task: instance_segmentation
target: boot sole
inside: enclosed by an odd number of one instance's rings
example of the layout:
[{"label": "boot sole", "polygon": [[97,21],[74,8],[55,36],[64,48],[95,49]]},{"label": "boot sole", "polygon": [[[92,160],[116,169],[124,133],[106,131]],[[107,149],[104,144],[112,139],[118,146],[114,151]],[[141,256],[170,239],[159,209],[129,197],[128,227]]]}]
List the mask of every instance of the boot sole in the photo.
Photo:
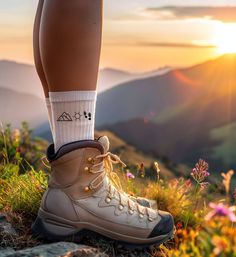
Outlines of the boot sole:
[{"label": "boot sole", "polygon": [[[119,234],[111,231],[106,231],[102,228],[86,223],[81,223],[81,229],[75,228],[74,226],[63,223],[61,223],[58,221],[50,219],[45,219],[39,216],[38,216],[33,224],[31,228],[35,236],[42,239],[45,239],[52,242],[61,241],[65,241],[77,243],[81,242],[84,237],[104,239],[105,240],[114,242],[115,241],[130,249],[138,249],[148,247],[152,245],[156,245],[158,246],[167,241],[173,238],[174,234],[174,228],[167,234],[151,238],[142,239]],[[122,237],[128,241],[121,240]],[[101,230],[103,230],[103,234],[101,234]]]}]

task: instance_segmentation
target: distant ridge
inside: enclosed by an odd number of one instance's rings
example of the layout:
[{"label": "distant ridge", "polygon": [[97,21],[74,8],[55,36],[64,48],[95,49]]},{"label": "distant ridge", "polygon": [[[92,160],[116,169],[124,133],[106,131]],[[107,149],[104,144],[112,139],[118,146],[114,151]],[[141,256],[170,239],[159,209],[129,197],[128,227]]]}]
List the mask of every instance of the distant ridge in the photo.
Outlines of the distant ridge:
[{"label": "distant ridge", "polygon": [[13,90],[9,89],[1,88],[0,86],[0,121],[4,124],[10,123],[14,127],[19,127],[22,121],[30,121],[30,127],[38,127],[47,116],[45,104],[43,100],[38,97],[34,96],[30,94],[17,92]]},{"label": "distant ridge", "polygon": [[[163,75],[133,81],[125,83],[118,87],[115,87],[101,94],[98,101],[97,112],[97,123],[100,128],[110,129],[126,141],[145,151],[158,153],[168,157],[175,162],[188,163],[193,165],[199,157],[208,158],[214,168],[219,171],[222,169],[236,168],[235,156],[236,148],[236,127],[231,127],[226,135],[224,126],[232,124],[236,121],[236,54],[229,54],[188,68],[178,69],[174,69]],[[214,137],[213,131],[218,128],[218,135]],[[231,151],[226,150],[227,146]],[[219,133],[225,133],[221,136]],[[227,145],[224,143],[227,139]]]},{"label": "distant ridge", "polygon": [[[14,61],[4,60],[0,60],[0,89],[3,88],[8,89],[13,91],[13,95],[18,95],[19,97],[23,94],[28,100],[25,102],[32,103],[30,97],[41,98],[43,107],[38,106],[37,112],[41,113],[39,118],[37,120],[37,124],[44,124],[47,120],[47,115],[45,110],[44,101],[44,94],[42,88],[41,83],[39,79],[34,66],[27,64],[19,63]],[[104,68],[106,69],[101,69],[99,74],[98,89],[102,91],[106,90],[112,87],[125,81],[129,81],[140,76],[147,76],[147,74],[133,74],[120,70],[109,68]],[[19,124],[18,116],[19,117],[33,124],[36,124],[33,116],[31,115],[30,110],[34,110],[35,106],[30,104],[29,103],[28,109],[25,114],[21,113],[16,117],[15,113],[18,113],[18,110],[11,114],[10,112],[7,118],[4,113],[0,118],[3,122],[10,122],[13,124]],[[0,103],[0,110],[4,110],[5,107],[2,100]],[[16,103],[19,104],[20,100],[16,98]],[[158,72],[158,70],[150,73],[151,74]],[[12,110],[10,106],[8,110]],[[163,69],[160,70],[163,72]]]},{"label": "distant ridge", "polygon": [[[0,86],[7,88],[23,93],[29,93],[39,97],[44,98],[42,87],[34,66],[32,65],[17,62],[8,60],[0,60]],[[165,72],[168,67],[164,67],[159,70],[152,71],[147,73],[140,73],[134,74],[136,73],[131,73],[121,70],[110,68],[104,68],[99,71],[98,84],[98,91],[101,92],[111,88],[116,85],[135,79],[141,77],[149,76]]]}]

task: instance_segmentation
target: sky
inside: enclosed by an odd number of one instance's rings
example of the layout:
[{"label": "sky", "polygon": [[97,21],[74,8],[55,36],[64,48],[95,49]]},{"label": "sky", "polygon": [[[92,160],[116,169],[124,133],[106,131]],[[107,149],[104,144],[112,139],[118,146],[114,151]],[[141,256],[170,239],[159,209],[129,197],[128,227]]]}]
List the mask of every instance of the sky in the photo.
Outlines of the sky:
[{"label": "sky", "polygon": [[[133,72],[142,72],[152,70],[166,66],[176,66],[180,67],[192,65],[218,56],[226,52],[232,52],[236,51],[236,0],[134,0],[104,0],[104,18],[102,51],[100,65],[101,67],[111,67],[126,70]],[[0,0],[0,59],[8,59],[26,63],[33,63],[32,44],[32,29],[38,0]]]}]

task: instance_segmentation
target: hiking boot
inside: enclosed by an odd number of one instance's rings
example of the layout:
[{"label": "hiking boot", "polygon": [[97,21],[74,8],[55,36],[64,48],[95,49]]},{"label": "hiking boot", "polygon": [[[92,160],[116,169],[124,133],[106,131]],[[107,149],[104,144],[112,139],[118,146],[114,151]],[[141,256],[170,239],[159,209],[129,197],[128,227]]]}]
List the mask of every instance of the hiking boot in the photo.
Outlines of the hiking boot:
[{"label": "hiking boot", "polygon": [[52,171],[48,189],[44,194],[38,214],[38,216],[32,227],[33,230],[36,234],[49,240],[56,241],[60,240],[78,242],[85,236],[93,234],[97,237],[100,236],[131,245],[138,246],[145,246],[155,244],[160,244],[173,237],[174,225],[173,217],[169,213],[161,211],[157,211],[141,205],[121,190],[118,176],[113,170],[113,163],[125,165],[118,156],[109,152],[109,142],[107,137],[103,136],[96,140],[83,140],[67,144],[62,147],[55,154],[53,144],[48,148],[47,157],[51,164]]},{"label": "hiking boot", "polygon": [[136,202],[141,205],[145,207],[151,208],[156,210],[157,208],[157,202],[155,200],[147,199],[142,197],[128,196],[135,202]]}]

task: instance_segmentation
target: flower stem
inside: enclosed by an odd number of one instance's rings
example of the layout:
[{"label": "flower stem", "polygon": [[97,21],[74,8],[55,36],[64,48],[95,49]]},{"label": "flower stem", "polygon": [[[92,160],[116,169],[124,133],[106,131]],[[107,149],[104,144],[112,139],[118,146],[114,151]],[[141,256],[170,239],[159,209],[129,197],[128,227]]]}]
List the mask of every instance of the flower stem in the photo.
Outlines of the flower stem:
[{"label": "flower stem", "polygon": [[197,196],[200,186],[198,182],[195,186],[193,193],[193,196],[196,202],[195,207],[196,208],[190,208],[190,209],[187,214],[187,218],[185,222],[184,228],[186,229],[188,225],[190,218],[190,214],[194,213],[192,212],[196,210],[198,204],[197,197]]}]

